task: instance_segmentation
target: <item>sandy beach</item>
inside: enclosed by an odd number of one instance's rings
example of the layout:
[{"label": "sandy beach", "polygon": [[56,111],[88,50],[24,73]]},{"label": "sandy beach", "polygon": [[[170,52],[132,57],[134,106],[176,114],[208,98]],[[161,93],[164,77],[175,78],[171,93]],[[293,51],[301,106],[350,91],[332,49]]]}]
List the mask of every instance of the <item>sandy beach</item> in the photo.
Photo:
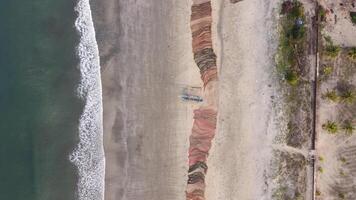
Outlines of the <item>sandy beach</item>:
[{"label": "sandy beach", "polygon": [[71,1],[43,0],[29,1],[0,1],[0,68],[0,200],[356,200],[356,0],[81,0]]},{"label": "sandy beach", "polygon": [[234,4],[224,1],[217,1],[215,8],[219,8],[218,35],[219,48],[218,59],[220,59],[220,95],[218,131],[209,161],[210,171],[207,178],[207,199],[241,199],[245,200],[270,199],[268,179],[271,155],[272,141],[276,134],[273,118],[271,96],[276,96],[274,72],[275,38],[277,33],[270,30],[276,30],[276,15],[277,1],[250,0]]},{"label": "sandy beach", "polygon": [[191,49],[191,34],[189,25],[190,15],[190,1],[163,1],[159,2],[154,0],[124,1],[111,1],[97,2],[93,5],[94,19],[96,23],[98,43],[101,54],[104,109],[104,139],[106,158],[106,199],[184,199],[188,167],[187,163],[188,139],[192,124],[192,113],[193,105],[182,102],[179,96],[185,86],[200,86],[200,78],[199,69],[195,66]]},{"label": "sandy beach", "polygon": [[[185,190],[187,178],[189,137],[192,126],[193,109],[197,108],[198,104],[183,102],[180,97],[183,87],[201,87],[201,83],[199,71],[194,62],[191,45],[190,14],[191,1],[159,1],[151,0],[125,1],[109,0],[104,2],[100,1],[92,1],[93,14],[101,58],[104,108],[104,142],[106,158],[106,179],[105,200],[129,199],[138,199],[185,199]],[[275,132],[273,123],[271,97],[277,93],[274,87],[274,54],[276,46],[274,32],[276,11],[277,1],[252,0],[235,4],[223,0],[213,2],[213,35],[214,48],[217,54],[220,77],[220,90],[218,130],[208,161],[209,171],[207,177],[206,199],[268,199],[268,169],[271,157],[272,142]]]}]

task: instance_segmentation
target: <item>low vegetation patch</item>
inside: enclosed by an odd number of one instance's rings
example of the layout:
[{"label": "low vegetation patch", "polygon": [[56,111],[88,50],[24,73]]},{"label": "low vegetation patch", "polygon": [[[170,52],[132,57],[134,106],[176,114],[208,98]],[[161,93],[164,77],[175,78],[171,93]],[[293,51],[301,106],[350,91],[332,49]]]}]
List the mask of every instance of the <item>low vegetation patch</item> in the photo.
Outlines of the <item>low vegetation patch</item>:
[{"label": "low vegetation patch", "polygon": [[336,134],[338,132],[339,128],[337,123],[332,121],[328,121],[328,122],[322,125],[322,128],[325,130],[330,134]]},{"label": "low vegetation patch", "polygon": [[304,54],[304,49],[306,37],[305,18],[303,5],[299,1],[293,0],[295,1],[286,1],[282,4],[281,15],[280,38],[280,42],[277,62],[278,66],[278,70],[281,72],[285,79],[289,84],[293,86],[297,85],[300,79],[300,73],[302,65],[301,61]]}]

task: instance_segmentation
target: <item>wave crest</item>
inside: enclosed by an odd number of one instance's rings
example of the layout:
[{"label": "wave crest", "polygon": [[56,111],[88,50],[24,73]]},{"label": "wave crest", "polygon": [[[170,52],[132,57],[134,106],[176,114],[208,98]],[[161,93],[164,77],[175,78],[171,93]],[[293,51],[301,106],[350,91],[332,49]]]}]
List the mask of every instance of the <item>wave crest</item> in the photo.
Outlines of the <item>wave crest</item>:
[{"label": "wave crest", "polygon": [[89,0],[78,0],[77,6],[75,7],[78,17],[75,22],[75,26],[80,36],[80,40],[77,51],[80,61],[80,66],[81,77],[80,84],[78,88],[78,96],[85,101],[84,109],[79,122],[79,143],[73,152],[70,156],[70,160],[78,169],[79,178],[78,183],[78,194],[79,200],[104,200],[105,174],[105,159],[103,145],[102,104],[102,90],[101,83],[100,64],[98,46],[95,37],[95,31],[90,8]]}]

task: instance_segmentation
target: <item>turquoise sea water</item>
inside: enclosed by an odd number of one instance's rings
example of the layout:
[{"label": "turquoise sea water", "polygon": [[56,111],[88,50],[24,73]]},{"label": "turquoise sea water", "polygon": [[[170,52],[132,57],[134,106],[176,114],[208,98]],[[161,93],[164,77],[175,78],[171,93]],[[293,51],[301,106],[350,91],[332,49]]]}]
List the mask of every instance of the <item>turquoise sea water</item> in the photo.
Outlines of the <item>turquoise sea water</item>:
[{"label": "turquoise sea water", "polygon": [[76,15],[74,11],[75,1],[63,0],[0,0],[0,200],[71,200],[76,198],[76,184],[78,179],[75,166],[69,161],[68,157],[78,142],[78,126],[79,118],[83,108],[83,103],[77,98],[76,91],[79,82],[80,74],[78,67],[78,60],[75,49],[79,41],[74,25]]}]

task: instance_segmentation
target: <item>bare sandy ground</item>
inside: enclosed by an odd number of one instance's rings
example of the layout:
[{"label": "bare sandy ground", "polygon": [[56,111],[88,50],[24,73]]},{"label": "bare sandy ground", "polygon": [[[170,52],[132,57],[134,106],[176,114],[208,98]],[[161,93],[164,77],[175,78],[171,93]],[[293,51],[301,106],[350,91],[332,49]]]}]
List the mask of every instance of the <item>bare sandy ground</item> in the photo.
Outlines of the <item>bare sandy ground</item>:
[{"label": "bare sandy ground", "polygon": [[[355,190],[356,184],[356,159],[355,155],[356,149],[356,139],[355,132],[352,136],[345,134],[345,130],[342,130],[343,123],[347,120],[353,121],[355,123],[356,104],[346,106],[342,102],[334,103],[320,97],[320,102],[318,111],[319,117],[318,131],[317,152],[320,159],[317,166],[318,168],[317,180],[316,185],[318,190],[321,194],[318,199],[329,200],[336,199],[340,195],[344,195],[346,199],[356,199],[356,194]],[[344,63],[347,58],[337,58],[339,59],[335,62],[333,74],[325,81],[321,85],[320,90],[322,96],[327,91],[341,86],[339,86],[343,79],[347,81],[351,84],[356,85],[356,77],[354,71],[350,78],[346,78],[342,72],[348,67],[355,67],[355,64],[348,66]],[[328,121],[337,122],[339,129],[337,134],[330,134],[325,130],[322,129],[322,125]]]},{"label": "bare sandy ground", "polygon": [[[342,195],[346,199],[356,199],[356,194],[355,190],[356,184],[356,170],[354,166],[356,162],[355,153],[356,139],[355,135],[351,136],[347,136],[343,130],[341,130],[342,124],[345,120],[355,120],[355,106],[346,109],[343,103],[334,103],[322,98],[327,91],[335,89],[343,80],[353,85],[356,85],[355,77],[354,70],[345,73],[346,68],[354,68],[355,64],[351,65],[346,55],[338,55],[340,56],[332,61],[323,56],[320,65],[321,69],[326,65],[332,66],[333,70],[332,74],[325,80],[320,83],[320,93],[318,98],[320,99],[318,110],[319,123],[317,125],[318,134],[317,149],[318,156],[323,159],[318,160],[317,164],[318,170],[316,186],[320,194],[317,199],[329,200],[336,199],[340,199]],[[356,46],[356,27],[352,23],[349,16],[349,11],[355,11],[351,3],[355,1],[347,0],[319,0],[320,4],[329,11],[333,9],[334,13],[328,12],[326,19],[325,26],[322,32],[323,36],[330,36],[333,43],[342,47],[351,47]],[[330,120],[339,124],[339,130],[337,134],[333,135],[322,129],[322,125]]]},{"label": "bare sandy ground", "polygon": [[[334,43],[343,46],[356,46],[355,31],[356,33],[356,26],[352,25],[351,19],[349,15],[349,11],[353,11],[356,12],[356,8],[351,5],[356,2],[353,0],[319,0],[320,5],[322,5],[325,9],[329,10],[327,17],[327,23],[324,29],[324,33],[328,35],[333,39]],[[330,9],[333,9],[334,14],[330,12]]]},{"label": "bare sandy ground", "polygon": [[[98,43],[101,57],[104,107],[104,141],[106,157],[106,200],[136,200],[185,199],[185,189],[187,177],[187,162],[188,140],[192,125],[192,111],[195,105],[182,102],[179,97],[182,88],[186,86],[200,86],[201,82],[198,70],[194,63],[191,47],[191,34],[189,25],[191,4],[190,0],[169,1],[147,0],[108,0],[104,1],[94,0],[92,4]],[[208,162],[209,170],[207,178],[207,199],[224,200],[253,200],[270,199],[268,194],[270,187],[267,179],[272,140],[276,132],[273,123],[271,96],[275,95],[273,72],[274,68],[273,57],[276,43],[273,39],[276,30],[274,22],[276,0],[247,0],[234,5],[228,1],[214,1],[215,39],[216,49],[220,65],[220,104],[218,130]]]}]

